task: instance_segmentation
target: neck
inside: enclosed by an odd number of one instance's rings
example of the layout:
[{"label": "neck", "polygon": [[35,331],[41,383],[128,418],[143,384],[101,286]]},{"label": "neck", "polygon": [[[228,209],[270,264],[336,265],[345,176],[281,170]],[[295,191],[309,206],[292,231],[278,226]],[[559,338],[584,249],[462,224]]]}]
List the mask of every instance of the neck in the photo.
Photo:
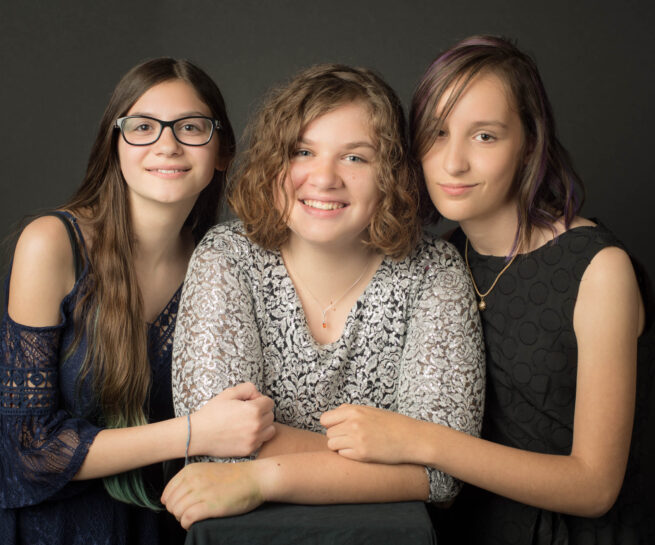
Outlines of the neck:
[{"label": "neck", "polygon": [[512,250],[514,246],[518,225],[518,218],[514,207],[513,206],[488,219],[479,219],[477,218],[460,222],[460,226],[468,238],[471,246],[480,254],[498,256],[507,256]]},{"label": "neck", "polygon": [[138,266],[153,270],[163,263],[177,258],[186,246],[182,231],[184,223],[193,206],[193,202],[185,206],[172,206],[157,204],[150,206],[139,206],[138,211],[134,205],[130,205],[132,226],[135,239],[135,257]]},{"label": "neck", "polygon": [[288,270],[294,282],[300,281],[316,298],[327,303],[332,299],[339,297],[359,276],[366,276],[366,271],[375,271],[372,266],[374,261],[379,265],[383,257],[360,242],[344,247],[325,246],[313,245],[292,236],[286,244],[280,249]]}]

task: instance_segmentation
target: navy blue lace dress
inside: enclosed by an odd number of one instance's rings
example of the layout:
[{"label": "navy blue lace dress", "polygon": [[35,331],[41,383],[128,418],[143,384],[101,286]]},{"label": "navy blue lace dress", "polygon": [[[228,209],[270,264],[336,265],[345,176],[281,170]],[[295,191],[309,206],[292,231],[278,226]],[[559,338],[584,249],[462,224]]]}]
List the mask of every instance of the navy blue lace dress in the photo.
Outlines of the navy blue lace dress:
[{"label": "navy blue lace dress", "polygon": [[[105,491],[102,480],[73,481],[98,431],[98,409],[93,403],[88,383],[83,386],[80,396],[76,395],[76,379],[86,351],[85,337],[68,358],[64,357],[74,338],[73,309],[88,280],[88,270],[83,267],[72,290],[61,302],[61,324],[50,327],[30,327],[13,322],[5,307],[0,329],[0,540],[3,545],[153,544],[182,542],[185,533],[166,512],[158,513],[114,500]],[[149,403],[149,419],[153,422],[173,417],[170,377],[172,340],[180,293],[179,289],[154,323],[149,325],[149,351],[152,370],[152,387]],[[164,479],[162,464],[144,469],[145,480],[153,489],[153,496],[158,499]],[[70,214],[65,215],[74,225],[85,255],[86,251],[80,230]],[[5,289],[8,296],[9,279]]]}]

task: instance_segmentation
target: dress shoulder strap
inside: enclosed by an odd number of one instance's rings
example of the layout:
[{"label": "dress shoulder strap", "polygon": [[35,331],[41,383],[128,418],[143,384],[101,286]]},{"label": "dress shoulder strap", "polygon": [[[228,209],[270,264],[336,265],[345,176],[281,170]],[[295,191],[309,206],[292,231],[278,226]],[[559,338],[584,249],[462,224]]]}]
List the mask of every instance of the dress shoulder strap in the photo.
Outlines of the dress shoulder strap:
[{"label": "dress shoulder strap", "polygon": [[43,214],[45,216],[54,216],[60,219],[66,228],[73,252],[74,265],[75,271],[75,280],[77,281],[83,272],[85,263],[88,262],[88,256],[81,231],[74,216],[68,212],[64,211],[54,211]]}]

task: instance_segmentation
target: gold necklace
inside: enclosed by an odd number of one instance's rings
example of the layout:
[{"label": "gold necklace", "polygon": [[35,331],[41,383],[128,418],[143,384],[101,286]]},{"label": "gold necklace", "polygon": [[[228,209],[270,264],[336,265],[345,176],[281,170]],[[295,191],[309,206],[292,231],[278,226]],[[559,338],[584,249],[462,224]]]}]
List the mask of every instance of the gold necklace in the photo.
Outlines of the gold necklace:
[{"label": "gold necklace", "polygon": [[[366,263],[361,273],[357,278],[335,301],[331,300],[328,306],[321,310],[322,316],[322,327],[327,329],[327,311],[331,309],[336,312],[336,305],[357,285],[364,275],[370,264],[371,263]],[[305,289],[318,305],[320,308],[322,305],[318,299],[306,285],[301,282],[299,277],[297,275],[297,279],[301,286]]]},{"label": "gold necklace", "polygon": [[494,288],[502,275],[510,266],[518,255],[516,253],[500,272],[499,272],[491,286],[484,294],[480,292],[477,286],[470,267],[468,257],[468,252],[469,242],[468,237],[466,237],[465,250],[465,260],[466,264],[474,289],[480,300],[478,303],[478,307],[480,311],[484,311],[487,307],[485,300],[484,300]]}]

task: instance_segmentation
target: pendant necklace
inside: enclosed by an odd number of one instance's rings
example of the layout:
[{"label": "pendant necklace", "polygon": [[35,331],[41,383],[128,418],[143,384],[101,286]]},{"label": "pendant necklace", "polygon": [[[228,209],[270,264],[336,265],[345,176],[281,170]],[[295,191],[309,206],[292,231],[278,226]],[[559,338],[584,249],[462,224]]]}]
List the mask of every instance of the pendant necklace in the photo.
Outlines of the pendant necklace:
[{"label": "pendant necklace", "polygon": [[480,300],[478,303],[478,307],[480,311],[484,311],[487,307],[485,299],[495,287],[498,281],[503,274],[510,266],[514,261],[517,255],[516,252],[511,259],[498,274],[489,289],[485,293],[481,293],[478,288],[474,278],[469,264],[468,255],[469,240],[466,236],[465,251],[465,261],[474,289]]},{"label": "pendant necklace", "polygon": [[[366,263],[361,273],[351,285],[335,300],[330,299],[330,304],[321,310],[322,316],[322,327],[327,329],[327,312],[330,310],[336,311],[336,305],[357,285],[364,275],[370,264],[371,263]],[[301,282],[299,277],[296,277],[300,284],[309,294],[314,300],[318,304],[319,308],[322,306],[320,301],[318,299],[306,285]]]}]

